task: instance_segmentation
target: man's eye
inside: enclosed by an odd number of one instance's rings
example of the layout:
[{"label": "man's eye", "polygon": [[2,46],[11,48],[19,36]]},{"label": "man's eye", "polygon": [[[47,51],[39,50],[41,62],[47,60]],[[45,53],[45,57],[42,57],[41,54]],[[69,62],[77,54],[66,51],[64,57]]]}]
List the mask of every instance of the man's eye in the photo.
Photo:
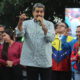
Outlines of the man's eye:
[{"label": "man's eye", "polygon": [[5,36],[4,34],[3,37]]}]

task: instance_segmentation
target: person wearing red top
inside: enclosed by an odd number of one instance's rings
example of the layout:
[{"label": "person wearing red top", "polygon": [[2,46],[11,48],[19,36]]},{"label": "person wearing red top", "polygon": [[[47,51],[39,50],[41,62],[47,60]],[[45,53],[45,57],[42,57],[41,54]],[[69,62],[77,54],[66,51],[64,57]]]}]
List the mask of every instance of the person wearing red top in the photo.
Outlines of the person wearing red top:
[{"label": "person wearing red top", "polygon": [[0,74],[1,78],[0,80],[22,80],[23,76],[22,78],[22,68],[20,64],[19,66],[21,53],[22,48],[22,44],[14,41],[14,38],[13,31],[9,29],[6,29],[4,33],[3,34],[4,44],[0,46],[0,63],[1,65],[0,70],[1,76]]},{"label": "person wearing red top", "polygon": [[[6,28],[2,25],[0,25],[0,47],[4,42],[2,35],[5,29]],[[1,63],[0,65],[1,67]]]},{"label": "person wearing red top", "polygon": [[73,50],[71,56],[71,61],[75,63],[72,65],[75,71],[74,72],[74,76],[75,80],[80,80],[80,26],[78,26],[76,30],[76,34],[77,38],[78,41],[74,44]]}]

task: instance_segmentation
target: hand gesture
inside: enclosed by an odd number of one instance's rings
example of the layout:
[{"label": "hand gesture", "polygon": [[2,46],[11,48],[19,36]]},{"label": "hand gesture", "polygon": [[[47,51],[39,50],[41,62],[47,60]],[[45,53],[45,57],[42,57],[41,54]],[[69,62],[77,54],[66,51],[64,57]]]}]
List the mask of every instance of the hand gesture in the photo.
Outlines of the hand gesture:
[{"label": "hand gesture", "polygon": [[37,17],[37,21],[40,21],[42,25],[43,23],[43,17],[39,16]]},{"label": "hand gesture", "polygon": [[19,20],[23,20],[22,21],[26,19],[27,17],[25,13],[24,13],[19,16]]}]

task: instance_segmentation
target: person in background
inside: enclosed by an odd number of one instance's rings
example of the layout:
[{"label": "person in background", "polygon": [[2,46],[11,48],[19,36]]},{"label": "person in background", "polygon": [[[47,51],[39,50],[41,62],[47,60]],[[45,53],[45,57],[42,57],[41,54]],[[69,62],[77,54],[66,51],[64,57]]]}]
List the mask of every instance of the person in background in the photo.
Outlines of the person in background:
[{"label": "person in background", "polygon": [[[79,78],[78,77],[78,73],[77,72],[79,71],[77,66],[75,65],[79,63],[77,63],[78,61],[78,60],[76,56],[76,55],[79,56],[78,52],[79,50],[79,46],[78,45],[80,37],[80,26],[77,26],[76,32],[76,36],[77,38],[72,40],[71,42],[66,42],[66,41],[68,34],[66,30],[62,39],[62,47],[65,48],[69,48],[70,47],[72,51],[71,59],[72,71],[73,75],[72,73],[72,80],[78,80]],[[74,47],[73,48],[73,46],[74,46]]]},{"label": "person in background", "polygon": [[54,39],[55,34],[54,30],[54,26],[52,22],[49,21],[44,19],[45,10],[45,6],[44,5],[40,3],[36,3],[35,5],[34,3],[33,10],[33,17],[35,17],[31,20],[26,20],[24,21],[25,18],[27,18],[25,14],[22,14],[19,19],[18,28],[17,26],[16,32],[17,36],[24,36],[24,41],[22,51],[21,57],[20,64],[24,66],[27,66],[27,76],[28,80],[38,80],[40,74],[40,79],[43,80],[51,80],[51,73],[52,69],[51,71],[52,63],[52,50],[51,43]]},{"label": "person in background", "polygon": [[4,32],[5,27],[2,25],[0,25],[0,45],[4,43],[4,41],[2,35]]},{"label": "person in background", "polygon": [[0,46],[0,62],[1,66],[0,69],[1,79],[0,80],[22,80],[23,79],[22,74],[22,68],[19,63],[20,63],[20,59],[22,47],[22,44],[15,41],[14,42],[14,38],[13,31],[10,29],[6,29],[4,33],[2,35],[4,40],[4,44]]},{"label": "person in background", "polygon": [[73,68],[75,69],[74,74],[74,76],[75,80],[80,80],[80,26],[78,26],[76,30],[76,32],[77,40],[78,40],[74,45],[71,57],[71,61],[74,62]]},{"label": "person in background", "polygon": [[[69,28],[67,24],[64,22],[60,22],[62,23],[59,23],[57,27],[58,31],[58,34],[56,34],[55,39],[52,43],[52,52],[53,50],[52,59],[52,80],[70,80],[71,78],[71,71],[70,66],[71,68],[70,63],[70,59],[71,51],[68,47],[68,49],[64,48],[66,49],[61,48],[61,45],[62,41],[61,40],[66,29],[67,30]],[[67,42],[69,42],[73,40],[73,38],[72,37],[68,35],[67,38]]]},{"label": "person in background", "polygon": [[[2,25],[0,25],[0,47],[4,42],[2,35],[4,32],[5,27]],[[1,68],[1,63],[0,66]],[[0,77],[1,80],[1,76]],[[1,70],[0,69],[0,71],[1,71]],[[0,74],[1,75],[1,72]]]}]

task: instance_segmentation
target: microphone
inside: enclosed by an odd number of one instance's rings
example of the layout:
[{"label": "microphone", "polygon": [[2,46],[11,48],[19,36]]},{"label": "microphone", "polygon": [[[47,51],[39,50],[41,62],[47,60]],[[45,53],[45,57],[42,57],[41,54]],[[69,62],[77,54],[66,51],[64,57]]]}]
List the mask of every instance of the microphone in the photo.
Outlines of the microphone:
[{"label": "microphone", "polygon": [[[40,26],[41,26],[41,22],[42,21],[38,20]],[[37,17],[41,17],[43,16],[37,15]]]}]

